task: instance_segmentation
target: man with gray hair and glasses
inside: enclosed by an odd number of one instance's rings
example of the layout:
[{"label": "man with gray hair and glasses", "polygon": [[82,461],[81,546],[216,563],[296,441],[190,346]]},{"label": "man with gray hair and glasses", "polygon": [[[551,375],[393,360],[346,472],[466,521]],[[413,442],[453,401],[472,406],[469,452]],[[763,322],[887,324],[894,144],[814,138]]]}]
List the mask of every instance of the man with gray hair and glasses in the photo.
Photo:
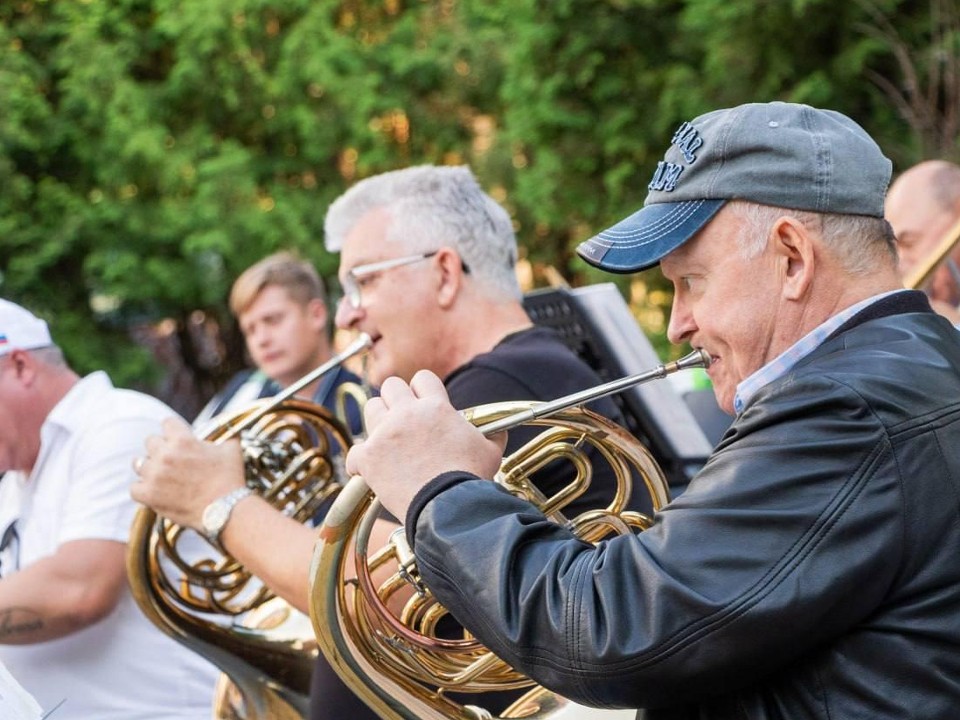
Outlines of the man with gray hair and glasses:
[{"label": "man with gray hair and glasses", "polygon": [[[932,310],[924,293],[903,289],[883,203],[892,165],[865,131],[844,114],[775,101],[718,110],[681,124],[652,176],[643,208],[580,246],[585,260],[610,272],[633,273],[658,265],[675,288],[668,337],[709,353],[711,378],[720,406],[736,417],[705,465],[680,496],[658,513],[651,528],[591,546],[488,481],[500,463],[501,443],[483,436],[446,402],[444,384],[430,372],[385,380],[365,410],[369,437],[347,454],[347,472],[362,475],[383,505],[402,520],[424,584],[477,638],[513,667],[560,694],[591,706],[637,708],[644,720],[955,719],[960,707],[960,472],[960,333]],[[476,543],[479,531],[497,543]]]},{"label": "man with gray hair and glasses", "polygon": [[[420,166],[381,174],[359,182],[331,205],[325,221],[326,248],[341,253],[339,275],[344,292],[335,316],[338,327],[365,333],[373,340],[365,362],[370,384],[377,386],[391,375],[410,379],[424,367],[442,378],[456,407],[465,408],[497,401],[550,399],[599,384],[599,377],[550,330],[535,327],[525,311],[515,269],[517,246],[510,215],[480,188],[468,167]],[[235,444],[201,446],[183,427],[167,423],[165,436],[150,439],[134,496],[181,525],[199,527],[205,505],[243,485],[242,461]],[[251,495],[235,505],[220,538],[225,548],[276,592],[304,612],[308,611],[309,572],[316,532],[287,519],[260,498]],[[362,720],[379,717],[350,692],[321,657],[311,691],[313,720]],[[614,492],[615,479],[610,467],[598,462],[590,488],[569,506],[571,514],[605,506]],[[453,694],[458,700],[499,712],[517,696],[515,692],[475,695]],[[533,479],[548,494],[568,484],[569,468],[555,462]],[[591,408],[619,423],[623,420],[613,401],[604,398]],[[512,431],[508,448],[520,447],[536,431]]]},{"label": "man with gray hair and glasses", "polygon": [[128,491],[135,478],[131,465],[147,437],[175,413],[159,401],[141,393],[114,387],[105,372],[96,372],[81,378],[69,367],[44,322],[19,305],[0,299],[0,544],[0,662],[36,698],[44,711],[59,720],[204,719],[210,716],[217,673],[211,665],[160,631],[139,611],[127,583],[125,558],[131,523],[137,508]]}]

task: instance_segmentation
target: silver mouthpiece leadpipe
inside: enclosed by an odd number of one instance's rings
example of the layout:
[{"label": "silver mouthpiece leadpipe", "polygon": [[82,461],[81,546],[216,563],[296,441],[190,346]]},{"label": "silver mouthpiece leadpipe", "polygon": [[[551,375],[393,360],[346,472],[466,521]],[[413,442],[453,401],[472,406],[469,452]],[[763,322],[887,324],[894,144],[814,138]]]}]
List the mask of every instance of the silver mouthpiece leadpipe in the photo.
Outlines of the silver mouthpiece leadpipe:
[{"label": "silver mouthpiece leadpipe", "polygon": [[324,363],[289,386],[280,393],[272,397],[271,401],[252,415],[247,417],[244,421],[232,427],[216,440],[218,444],[234,437],[243,430],[249,427],[265,414],[331,370],[336,368],[352,357],[372,346],[372,339],[365,333],[361,333],[354,341],[341,352],[334,356]]},{"label": "silver mouthpiece leadpipe", "polygon": [[710,367],[710,356],[704,349],[698,349],[675,361],[659,365],[653,369],[619,379],[562,397],[483,425],[477,428],[486,436],[513,428],[534,419],[550,415],[573,406],[578,406],[648,381],[663,378],[679,370]]}]

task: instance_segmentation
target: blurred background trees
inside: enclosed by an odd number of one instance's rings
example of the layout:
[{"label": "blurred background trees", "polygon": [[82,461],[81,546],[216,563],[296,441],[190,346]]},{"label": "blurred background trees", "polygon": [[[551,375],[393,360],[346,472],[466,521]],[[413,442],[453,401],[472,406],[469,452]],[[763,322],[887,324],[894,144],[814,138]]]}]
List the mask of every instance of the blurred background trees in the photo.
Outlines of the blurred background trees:
[{"label": "blurred background trees", "polygon": [[322,248],[322,221],[328,203],[352,183],[370,174],[418,163],[470,163],[483,185],[513,213],[531,284],[617,282],[664,357],[671,352],[663,337],[670,295],[657,273],[615,279],[586,267],[572,252],[581,240],[640,207],[650,175],[676,124],[708,110],[752,101],[789,100],[842,110],[868,128],[900,170],[925,157],[960,159],[960,31],[955,0],[497,0],[203,0],[12,0],[0,4],[0,295],[24,304],[52,321],[55,335],[79,371],[107,368],[118,383],[154,392],[188,415],[244,361],[242,344],[225,305],[230,283],[248,264],[279,248],[292,248],[313,261],[335,289],[336,259]]}]

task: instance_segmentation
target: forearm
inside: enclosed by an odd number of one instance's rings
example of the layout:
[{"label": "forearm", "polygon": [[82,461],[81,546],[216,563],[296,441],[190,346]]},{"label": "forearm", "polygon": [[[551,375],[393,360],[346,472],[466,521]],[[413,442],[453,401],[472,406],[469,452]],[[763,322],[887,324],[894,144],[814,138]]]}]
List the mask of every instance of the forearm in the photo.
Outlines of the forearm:
[{"label": "forearm", "polygon": [[[868,499],[849,492],[846,484],[807,483],[785,478],[779,483],[744,487],[732,506],[725,499],[734,492],[724,482],[696,486],[661,514],[656,525],[638,536],[621,536],[592,547],[487,481],[468,480],[451,486],[426,501],[415,520],[414,549],[423,581],[465,626],[511,666],[561,694],[587,704],[640,707],[689,702],[695,693],[708,694],[735,687],[746,678],[773,671],[857,622],[881,600],[893,573],[889,559],[896,556],[896,494],[880,491]],[[847,584],[829,585],[835,572],[850,578]],[[837,500],[860,501],[854,512]]]},{"label": "forearm", "polygon": [[316,538],[316,530],[283,515],[259,496],[252,496],[240,502],[235,508],[221,536],[221,542],[232,556],[276,594],[304,613],[309,613],[309,570]]},{"label": "forearm", "polygon": [[43,642],[67,636],[93,624],[107,615],[115,606],[124,586],[123,561],[123,545],[109,541],[80,541],[96,543],[103,548],[103,556],[111,566],[102,573],[88,575],[81,560],[71,567],[72,560],[53,556],[39,561],[0,581],[0,644],[29,644]]},{"label": "forearm", "polygon": [[0,644],[30,644],[58,638],[69,633],[72,624],[68,618],[63,616],[59,608],[47,607],[44,600],[50,593],[38,592],[28,575],[29,569],[3,579],[0,583]]},{"label": "forearm", "polygon": [[611,707],[638,707],[676,702],[679,688],[691,695],[689,680],[703,664],[693,657],[686,668],[676,661],[685,624],[708,616],[717,608],[695,597],[683,598],[682,587],[669,592],[655,580],[656,569],[645,570],[635,538],[620,538],[617,550],[595,548],[544,517],[527,503],[507,494],[488,481],[468,481],[450,486],[423,505],[414,536],[414,548],[420,572],[430,590],[477,638],[510,665],[552,691],[584,704]]}]

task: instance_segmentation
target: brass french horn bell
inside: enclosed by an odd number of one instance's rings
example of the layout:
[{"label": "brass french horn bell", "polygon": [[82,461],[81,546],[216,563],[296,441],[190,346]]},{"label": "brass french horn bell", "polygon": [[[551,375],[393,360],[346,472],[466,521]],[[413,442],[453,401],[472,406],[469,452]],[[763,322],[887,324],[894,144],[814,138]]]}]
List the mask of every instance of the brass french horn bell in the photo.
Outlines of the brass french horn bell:
[{"label": "brass french horn bell", "polygon": [[[139,509],[132,525],[127,564],[133,595],[144,614],[162,630],[224,671],[213,699],[213,717],[219,720],[292,720],[305,717],[309,710],[309,679],[318,649],[306,618],[256,580],[239,562],[209,545],[201,535],[158,516],[148,508]],[[353,441],[346,423],[318,404],[293,397],[297,392],[371,346],[370,336],[361,335],[350,346],[272,398],[255,402],[243,410],[214,418],[201,433],[203,440],[218,443],[240,438],[247,484],[276,509],[301,523],[311,521],[321,504],[341,490],[343,480],[342,459]]]},{"label": "brass french horn bell", "polygon": [[[351,689],[385,720],[490,720],[495,717],[545,720],[562,714],[569,703],[513,670],[466,632],[458,638],[440,637],[436,631],[446,612],[421,581],[401,527],[383,548],[371,553],[369,541],[380,507],[361,477],[353,477],[340,494],[323,521],[312,565],[311,618],[321,652]],[[647,449],[624,429],[583,407],[585,403],[684,369],[709,366],[710,358],[704,350],[697,350],[679,360],[546,403],[527,402],[497,403],[468,410],[464,413],[486,436],[525,424],[545,427],[544,431],[505,458],[495,480],[511,492],[536,504],[548,517],[571,528],[581,538],[593,543],[613,533],[639,532],[653,523],[650,517],[625,509],[636,477],[641,478],[655,512],[669,501],[667,481]],[[614,468],[620,487],[608,505],[567,518],[563,509],[591,477],[587,447]],[[481,692],[529,687],[529,691],[498,717],[481,707],[455,703],[448,692]],[[553,497],[544,497],[529,481],[530,472],[559,459],[572,464],[577,471],[572,484]]]}]

